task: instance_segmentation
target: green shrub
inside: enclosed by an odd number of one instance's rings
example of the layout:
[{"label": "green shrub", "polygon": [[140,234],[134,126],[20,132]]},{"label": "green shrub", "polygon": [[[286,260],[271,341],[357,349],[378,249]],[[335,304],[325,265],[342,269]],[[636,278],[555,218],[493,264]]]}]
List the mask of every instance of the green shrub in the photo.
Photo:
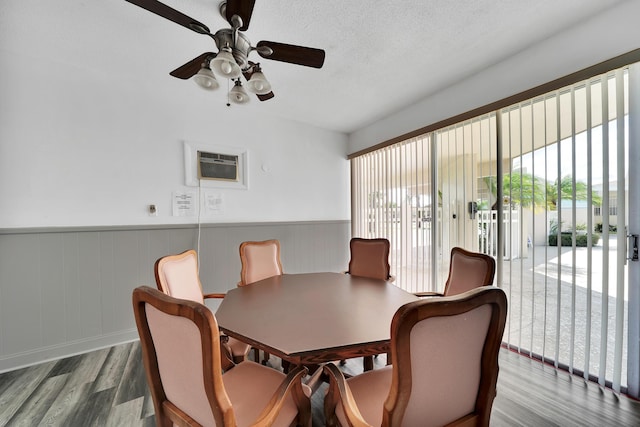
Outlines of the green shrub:
[{"label": "green shrub", "polygon": [[[588,240],[587,239],[587,234],[580,233],[576,235],[576,247],[587,247]],[[561,233],[561,246],[572,246],[572,233]],[[548,242],[549,246],[557,246],[557,234],[553,234],[548,236]],[[596,233],[592,233],[592,244],[593,246],[597,245],[599,241],[600,235]]]},{"label": "green shrub", "polygon": [[[594,228],[597,233],[602,233],[603,231],[603,224],[601,223],[597,223]],[[617,231],[617,226],[615,225],[610,224],[609,227],[609,232],[612,233],[616,233]]]}]

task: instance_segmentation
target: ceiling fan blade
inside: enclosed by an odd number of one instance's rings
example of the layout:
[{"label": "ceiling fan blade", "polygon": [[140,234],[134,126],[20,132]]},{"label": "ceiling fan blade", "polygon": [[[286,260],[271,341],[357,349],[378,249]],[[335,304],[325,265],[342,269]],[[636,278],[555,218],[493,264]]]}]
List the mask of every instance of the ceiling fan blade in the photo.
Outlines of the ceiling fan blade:
[{"label": "ceiling fan blade", "polygon": [[242,26],[238,28],[241,31],[247,31],[255,3],[255,0],[227,0],[226,3],[226,12],[225,12],[227,21],[233,25],[232,20],[233,15],[238,15],[242,20]]},{"label": "ceiling fan blade", "polygon": [[170,72],[170,75],[182,79],[188,79],[195,75],[202,67],[203,62],[209,57],[215,57],[217,54],[210,52],[206,52],[181,66],[174,70]]},{"label": "ceiling fan blade", "polygon": [[273,92],[269,92],[269,93],[262,95],[256,95],[260,101],[265,101],[273,98],[274,97],[274,93]]},{"label": "ceiling fan blade", "polygon": [[210,34],[210,30],[207,26],[192,18],[160,2],[156,0],[125,0],[131,3],[158,15],[201,34]]},{"label": "ceiling fan blade", "polygon": [[256,46],[257,48],[264,47],[269,48],[274,52],[270,55],[265,54],[261,49],[257,49],[259,55],[264,58],[279,61],[317,68],[321,68],[324,62],[325,56],[324,50],[287,44],[268,41],[260,41]]}]

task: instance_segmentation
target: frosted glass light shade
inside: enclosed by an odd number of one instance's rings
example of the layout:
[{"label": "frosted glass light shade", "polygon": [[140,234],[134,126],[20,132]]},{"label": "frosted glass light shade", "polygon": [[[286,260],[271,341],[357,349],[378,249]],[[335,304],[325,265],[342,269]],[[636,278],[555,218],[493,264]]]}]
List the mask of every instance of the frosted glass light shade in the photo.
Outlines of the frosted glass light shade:
[{"label": "frosted glass light shade", "polygon": [[221,50],[217,55],[211,62],[211,66],[217,75],[223,77],[230,79],[236,78],[240,77],[241,73],[241,69],[236,62],[232,54],[226,50]]},{"label": "frosted glass light shade", "polygon": [[261,95],[264,95],[271,92],[271,85],[265,77],[262,72],[254,72],[251,77],[247,84],[247,88],[250,92]]},{"label": "frosted glass light shade", "polygon": [[197,74],[193,76],[194,81],[202,88],[208,90],[214,90],[218,88],[219,84],[216,79],[214,73],[208,68],[204,67],[199,70]]},{"label": "frosted glass light shade", "polygon": [[248,94],[242,86],[239,80],[235,82],[234,87],[230,90],[229,94],[229,98],[231,102],[238,104],[243,104],[248,103],[250,99]]}]

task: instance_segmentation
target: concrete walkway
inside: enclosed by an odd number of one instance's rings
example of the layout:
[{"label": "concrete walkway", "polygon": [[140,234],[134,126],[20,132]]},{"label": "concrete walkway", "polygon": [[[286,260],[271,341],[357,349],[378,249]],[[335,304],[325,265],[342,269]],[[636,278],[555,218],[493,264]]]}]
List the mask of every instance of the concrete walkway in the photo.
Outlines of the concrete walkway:
[{"label": "concrete walkway", "polygon": [[[592,248],[590,258],[588,248],[576,248],[574,257],[572,247],[562,247],[559,255],[557,247],[531,247],[528,257],[504,261],[501,285],[509,297],[510,309],[504,340],[522,349],[526,349],[582,371],[586,370],[598,376],[603,366],[608,380],[612,380],[614,375],[615,342],[618,338],[623,340],[620,371],[622,384],[626,386],[627,295],[626,268],[622,268],[623,279],[618,287],[617,254],[616,239],[609,239],[608,258],[605,258],[602,243]],[[623,330],[616,330],[616,318],[623,316]],[[601,359],[602,352],[607,355],[606,360]]]}]

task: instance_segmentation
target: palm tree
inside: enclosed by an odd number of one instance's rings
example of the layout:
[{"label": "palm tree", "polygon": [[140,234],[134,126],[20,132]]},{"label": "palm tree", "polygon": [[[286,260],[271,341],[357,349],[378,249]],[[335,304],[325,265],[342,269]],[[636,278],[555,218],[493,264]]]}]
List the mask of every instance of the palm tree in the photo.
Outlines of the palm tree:
[{"label": "palm tree", "polygon": [[[579,181],[575,181],[575,196],[573,193],[573,179],[571,175],[565,175],[560,181],[560,199],[558,196],[558,180],[556,179],[554,183],[547,182],[546,188],[547,194],[547,208],[550,210],[557,210],[559,199],[566,200],[588,200],[588,189],[586,183]],[[600,206],[602,202],[601,196],[596,193],[592,192],[592,204],[595,206]]]},{"label": "palm tree", "polygon": [[[558,186],[558,180],[552,183],[531,174],[517,173],[512,174],[507,174],[503,176],[503,194],[511,203],[518,204],[522,207],[531,208],[535,212],[543,209],[552,210],[557,210],[558,198],[557,192]],[[573,192],[573,183],[571,175],[567,175],[561,179],[560,183],[561,195],[561,199],[570,200],[573,198],[576,200],[588,200],[588,195],[587,186],[584,182],[576,181],[576,187],[575,198]],[[495,177],[485,177],[483,179],[489,190],[495,198],[497,195],[497,181]],[[601,197],[597,194],[592,192],[592,204],[598,207],[601,203]]]},{"label": "palm tree", "polygon": [[528,174],[515,173],[515,174],[505,175],[503,179],[503,191],[505,196],[509,197],[512,203],[516,203],[523,207],[538,211],[544,209],[545,205],[545,182],[542,178]]}]

